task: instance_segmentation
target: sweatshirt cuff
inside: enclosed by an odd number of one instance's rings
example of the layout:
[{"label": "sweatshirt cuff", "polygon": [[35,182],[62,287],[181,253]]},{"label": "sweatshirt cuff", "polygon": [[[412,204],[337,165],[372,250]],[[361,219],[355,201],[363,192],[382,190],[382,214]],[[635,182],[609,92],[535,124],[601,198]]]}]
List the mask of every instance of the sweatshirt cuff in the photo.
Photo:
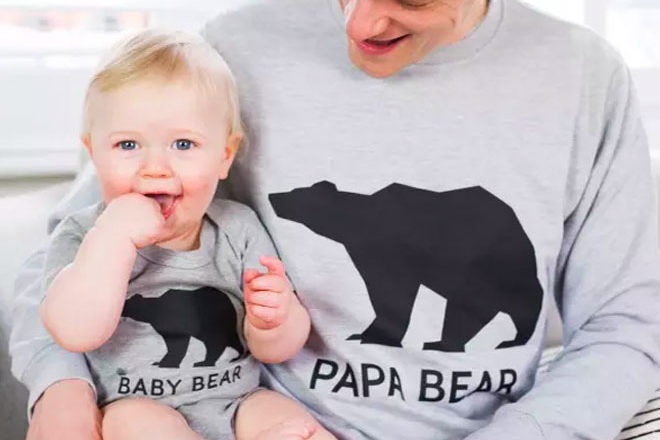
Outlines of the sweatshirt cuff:
[{"label": "sweatshirt cuff", "polygon": [[58,346],[54,344],[45,348],[39,353],[35,357],[25,371],[20,381],[28,388],[29,394],[27,409],[27,413],[28,421],[30,421],[35,403],[41,396],[46,389],[58,381],[69,379],[78,379],[86,381],[90,385],[96,397],[97,392],[91,377],[88,366],[83,354],[65,351]]},{"label": "sweatshirt cuff", "polygon": [[476,431],[463,440],[547,440],[539,424],[534,417],[526,413],[512,409],[501,409],[490,424]]}]

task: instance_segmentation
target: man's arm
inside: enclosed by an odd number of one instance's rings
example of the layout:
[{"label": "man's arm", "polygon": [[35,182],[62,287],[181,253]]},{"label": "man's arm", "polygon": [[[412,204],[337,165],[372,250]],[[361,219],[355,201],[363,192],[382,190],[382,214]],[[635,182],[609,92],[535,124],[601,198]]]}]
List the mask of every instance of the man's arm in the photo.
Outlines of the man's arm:
[{"label": "man's arm", "polygon": [[650,396],[660,381],[660,262],[655,204],[648,149],[628,70],[622,65],[612,76],[604,108],[604,117],[599,121],[586,111],[579,121],[575,148],[588,148],[588,144],[595,145],[591,171],[576,204],[565,219],[563,244],[558,258],[555,288],[563,320],[565,350],[535,387],[517,402],[503,406],[495,415],[491,424],[469,436],[468,440],[612,439]]},{"label": "man's arm", "polygon": [[[12,358],[12,374],[29,389],[28,416],[30,418],[35,403],[47,388],[57,382],[67,379],[78,379],[87,382],[94,391],[94,386],[85,360],[82,354],[69,352],[56,345],[44,329],[39,318],[39,303],[43,294],[42,289],[45,261],[45,250],[41,249],[27,259],[19,271],[15,286],[15,296],[12,313],[12,326],[9,344],[9,351]],[[100,197],[99,187],[92,168],[88,166],[81,174],[49,220],[48,232],[50,233],[64,216],[68,214],[98,201]]]}]

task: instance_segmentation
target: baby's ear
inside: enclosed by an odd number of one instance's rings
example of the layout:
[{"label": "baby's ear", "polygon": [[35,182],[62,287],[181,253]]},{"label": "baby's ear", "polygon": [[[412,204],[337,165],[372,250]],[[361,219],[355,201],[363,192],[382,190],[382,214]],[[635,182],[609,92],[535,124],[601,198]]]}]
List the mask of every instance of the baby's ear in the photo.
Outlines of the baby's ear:
[{"label": "baby's ear", "polygon": [[225,155],[222,161],[220,170],[219,179],[222,180],[226,179],[228,176],[229,170],[233,162],[243,137],[243,133],[232,133],[228,135],[225,148]]},{"label": "baby's ear", "polygon": [[90,135],[88,134],[83,134],[80,139],[85,148],[88,152],[90,157],[92,157],[92,152]]},{"label": "baby's ear", "polygon": [[233,159],[233,157],[237,152],[243,139],[243,134],[237,132],[235,133],[231,133],[228,137],[226,145],[226,149],[227,159]]}]

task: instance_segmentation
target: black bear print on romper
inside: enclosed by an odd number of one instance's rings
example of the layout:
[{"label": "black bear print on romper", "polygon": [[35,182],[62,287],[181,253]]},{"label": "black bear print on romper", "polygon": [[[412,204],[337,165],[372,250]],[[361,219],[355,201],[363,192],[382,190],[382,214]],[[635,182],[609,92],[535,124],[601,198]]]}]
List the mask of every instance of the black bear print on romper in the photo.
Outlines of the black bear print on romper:
[{"label": "black bear print on romper", "polygon": [[152,364],[164,368],[178,368],[186,354],[192,336],[204,343],[206,350],[206,356],[204,360],[194,363],[194,367],[213,367],[228,346],[240,353],[230,361],[235,362],[247,353],[239,338],[237,323],[237,312],[228,295],[211,287],[203,287],[192,291],[171,289],[159,297],[145,298],[139,295],[134,295],[125,302],[122,316],[150,324],[165,341],[167,351],[163,358]]},{"label": "black bear print on romper", "polygon": [[498,344],[498,349],[526,344],[533,333],[541,310],[543,294],[538,278],[534,248],[511,207],[483,188],[478,186],[444,192],[436,192],[394,183],[370,195],[338,191],[334,183],[323,181],[308,187],[269,195],[270,202],[279,217],[301,223],[316,233],[343,244],[353,263],[365,282],[376,317],[365,330],[348,338],[362,343],[399,347],[409,325],[414,302],[422,284],[436,292],[447,301],[442,340],[425,342],[422,349],[450,352],[463,352],[467,343],[500,312],[508,313],[517,329],[515,338]]}]

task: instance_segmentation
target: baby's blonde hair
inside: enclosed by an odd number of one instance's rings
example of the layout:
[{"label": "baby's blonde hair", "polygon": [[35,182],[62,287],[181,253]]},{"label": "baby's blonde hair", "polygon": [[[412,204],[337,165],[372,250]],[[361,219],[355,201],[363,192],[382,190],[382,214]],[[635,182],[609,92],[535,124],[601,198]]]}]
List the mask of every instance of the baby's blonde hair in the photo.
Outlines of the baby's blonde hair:
[{"label": "baby's blonde hair", "polygon": [[83,109],[83,134],[89,134],[93,122],[92,107],[95,94],[111,91],[153,75],[160,76],[165,79],[187,76],[198,91],[207,94],[226,97],[228,106],[226,120],[230,133],[243,134],[243,126],[240,115],[240,109],[237,86],[234,77],[225,61],[202,37],[184,32],[159,29],[148,29],[116,44],[102,60],[87,89]]}]

